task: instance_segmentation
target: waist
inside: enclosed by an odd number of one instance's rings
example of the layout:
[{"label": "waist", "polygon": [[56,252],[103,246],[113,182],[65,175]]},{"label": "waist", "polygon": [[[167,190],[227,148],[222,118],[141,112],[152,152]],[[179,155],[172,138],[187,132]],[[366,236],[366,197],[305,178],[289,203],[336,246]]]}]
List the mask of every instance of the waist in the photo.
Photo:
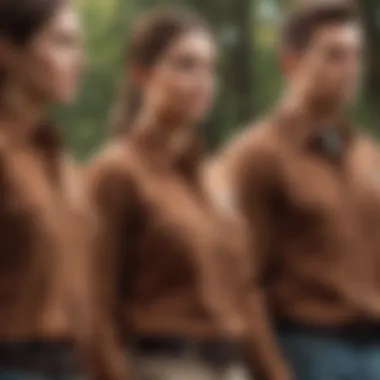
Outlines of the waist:
[{"label": "waist", "polygon": [[240,346],[234,342],[223,340],[198,340],[185,337],[175,336],[138,336],[130,339],[130,347],[133,354],[139,357],[158,357],[181,358],[185,358],[202,361],[216,365],[230,365],[241,361],[241,355]]},{"label": "waist", "polygon": [[194,309],[192,314],[190,311],[183,312],[173,309],[164,310],[160,309],[150,310],[152,309],[136,310],[131,309],[125,311],[122,324],[126,327],[125,332],[127,335],[138,336],[171,336],[190,337],[195,340],[200,341],[210,340],[239,341],[246,332],[247,328],[247,322],[242,318],[234,318],[229,315],[222,314],[217,317],[210,313],[198,309]]},{"label": "waist", "polygon": [[73,339],[72,323],[68,314],[62,305],[57,306],[49,304],[34,303],[26,304],[16,303],[13,305],[0,304],[0,341],[49,341],[65,341]]},{"label": "waist", "polygon": [[328,326],[330,325],[341,326],[359,320],[365,320],[380,321],[380,289],[373,283],[362,285],[349,285],[346,283],[328,281],[323,278],[310,282],[287,278],[287,281],[279,281],[271,285],[266,291],[268,302],[273,314],[278,317],[307,324]]},{"label": "waist", "polygon": [[14,342],[8,342],[0,341],[0,368],[12,370],[21,370],[41,372],[79,373],[79,366],[78,359],[74,351],[73,345],[67,341],[56,341],[30,340],[32,341]]}]

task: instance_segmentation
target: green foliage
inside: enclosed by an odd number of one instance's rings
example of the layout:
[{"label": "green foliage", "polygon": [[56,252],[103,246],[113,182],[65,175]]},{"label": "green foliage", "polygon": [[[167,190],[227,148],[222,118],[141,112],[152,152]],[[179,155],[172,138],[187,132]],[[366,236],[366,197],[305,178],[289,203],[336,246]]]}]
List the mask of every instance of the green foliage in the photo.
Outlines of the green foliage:
[{"label": "green foliage", "polygon": [[[281,6],[291,0],[157,0],[79,0],[79,8],[85,33],[88,60],[82,88],[77,101],[71,108],[57,109],[57,117],[64,128],[68,142],[78,157],[84,158],[103,142],[107,134],[110,110],[117,93],[123,67],[123,53],[128,36],[128,31],[134,19],[141,13],[159,4],[187,5],[205,15],[214,26],[220,45],[220,92],[214,112],[202,128],[202,132],[211,146],[215,146],[236,132],[239,127],[255,116],[269,109],[279,95],[281,87],[281,79],[275,61],[276,29]],[[375,95],[367,95],[353,112],[355,119],[362,123],[370,132],[380,137],[379,129],[369,128],[377,125],[379,114]],[[360,0],[368,17],[367,25],[376,15],[370,14],[378,0]],[[244,72],[244,64],[247,60],[250,66]],[[375,37],[373,45],[375,50],[378,42]],[[248,105],[248,110],[241,105],[245,101]],[[380,33],[379,28],[373,34]],[[379,24],[374,20],[374,26]]]},{"label": "green foliage", "polygon": [[72,107],[57,110],[57,116],[64,128],[70,145],[79,157],[84,157],[103,142],[107,132],[110,107],[118,89],[116,85],[120,77],[122,70],[122,55],[124,42],[127,32],[127,28],[131,20],[129,16],[131,12],[129,3],[122,0],[83,0],[80,4],[80,10],[85,33],[85,39],[87,54],[86,68],[82,86],[78,99]]}]

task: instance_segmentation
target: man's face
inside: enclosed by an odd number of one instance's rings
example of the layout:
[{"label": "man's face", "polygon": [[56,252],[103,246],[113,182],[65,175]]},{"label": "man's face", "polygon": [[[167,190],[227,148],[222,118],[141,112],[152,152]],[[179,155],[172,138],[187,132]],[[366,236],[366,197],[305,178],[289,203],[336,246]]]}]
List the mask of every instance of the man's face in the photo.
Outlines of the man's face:
[{"label": "man's face", "polygon": [[294,78],[302,82],[311,96],[320,100],[330,101],[336,103],[349,103],[354,99],[357,92],[362,74],[362,68],[363,64],[362,60],[363,40],[361,28],[358,24],[352,23],[325,26],[316,31],[306,50],[299,54],[294,61],[294,68],[292,71]]}]

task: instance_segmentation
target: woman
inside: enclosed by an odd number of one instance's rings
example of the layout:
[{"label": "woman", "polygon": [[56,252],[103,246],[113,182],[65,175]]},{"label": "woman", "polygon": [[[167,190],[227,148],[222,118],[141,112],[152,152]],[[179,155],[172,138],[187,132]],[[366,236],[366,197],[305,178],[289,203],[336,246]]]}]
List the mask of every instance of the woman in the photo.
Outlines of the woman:
[{"label": "woman", "polygon": [[[90,166],[88,179],[92,198],[97,205],[101,230],[98,261],[98,295],[103,308],[100,318],[103,331],[98,335],[111,337],[119,343],[120,348],[126,340],[131,357],[130,378],[151,380],[204,379],[245,379],[246,375],[240,359],[240,343],[247,337],[253,340],[255,333],[248,334],[247,314],[253,309],[246,295],[249,268],[242,253],[237,225],[217,211],[202,185],[200,164],[202,156],[191,127],[203,118],[210,109],[214,94],[216,49],[212,35],[206,24],[195,15],[182,11],[171,10],[147,14],[137,25],[132,34],[127,62],[126,77],[129,87],[118,108],[117,133],[105,150]],[[249,344],[251,354],[255,345]],[[271,380],[286,378],[273,376]]]},{"label": "woman", "polygon": [[69,379],[78,376],[78,368],[72,349],[73,340],[84,342],[85,315],[91,311],[82,309],[88,304],[85,269],[87,235],[81,188],[74,165],[66,154],[59,132],[49,122],[47,116],[48,107],[53,104],[70,102],[74,95],[82,65],[82,50],[79,27],[76,14],[67,0],[1,0],[0,5],[0,187],[1,191],[0,224],[0,379]]}]

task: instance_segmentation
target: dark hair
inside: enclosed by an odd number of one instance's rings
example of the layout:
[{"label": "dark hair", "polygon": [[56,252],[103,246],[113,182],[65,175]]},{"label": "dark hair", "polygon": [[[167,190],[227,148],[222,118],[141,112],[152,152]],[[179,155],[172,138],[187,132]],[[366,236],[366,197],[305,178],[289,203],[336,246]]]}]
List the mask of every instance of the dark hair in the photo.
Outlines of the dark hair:
[{"label": "dark hair", "polygon": [[0,37],[4,37],[17,44],[23,45],[27,43],[38,31],[42,27],[48,22],[57,10],[67,2],[67,0],[0,0]]},{"label": "dark hair", "polygon": [[299,52],[303,50],[307,47],[316,31],[322,27],[333,24],[343,24],[353,22],[359,22],[360,18],[356,4],[352,1],[348,0],[313,0],[302,2],[294,7],[285,18],[281,32],[281,48],[290,49]]},{"label": "dark hair", "polygon": [[[151,67],[157,62],[171,43],[180,36],[194,29],[202,29],[210,31],[206,21],[194,13],[186,9],[180,8],[172,8],[153,11],[144,15],[132,30],[131,36],[126,54],[126,60],[130,67]],[[132,122],[138,111],[141,105],[141,95],[139,89],[135,88],[128,80],[128,78],[124,78],[121,91],[121,95],[117,101],[113,125],[113,132],[120,133],[124,132]]]},{"label": "dark hair", "polygon": [[[47,24],[59,9],[67,3],[67,0],[0,0],[0,38],[4,38],[16,45],[22,46],[27,44],[38,32],[42,28]],[[55,126],[48,122],[44,122],[39,127],[35,137],[35,142],[44,148],[48,154],[55,158],[63,145],[61,138]],[[6,78],[6,73],[0,67],[0,86]]]},{"label": "dark hair", "polygon": [[[10,41],[11,43],[22,46],[28,43],[36,34],[53,16],[55,12],[67,2],[67,0],[0,0],[0,38],[4,38]],[[0,85],[3,84],[7,74],[0,67]]]}]

